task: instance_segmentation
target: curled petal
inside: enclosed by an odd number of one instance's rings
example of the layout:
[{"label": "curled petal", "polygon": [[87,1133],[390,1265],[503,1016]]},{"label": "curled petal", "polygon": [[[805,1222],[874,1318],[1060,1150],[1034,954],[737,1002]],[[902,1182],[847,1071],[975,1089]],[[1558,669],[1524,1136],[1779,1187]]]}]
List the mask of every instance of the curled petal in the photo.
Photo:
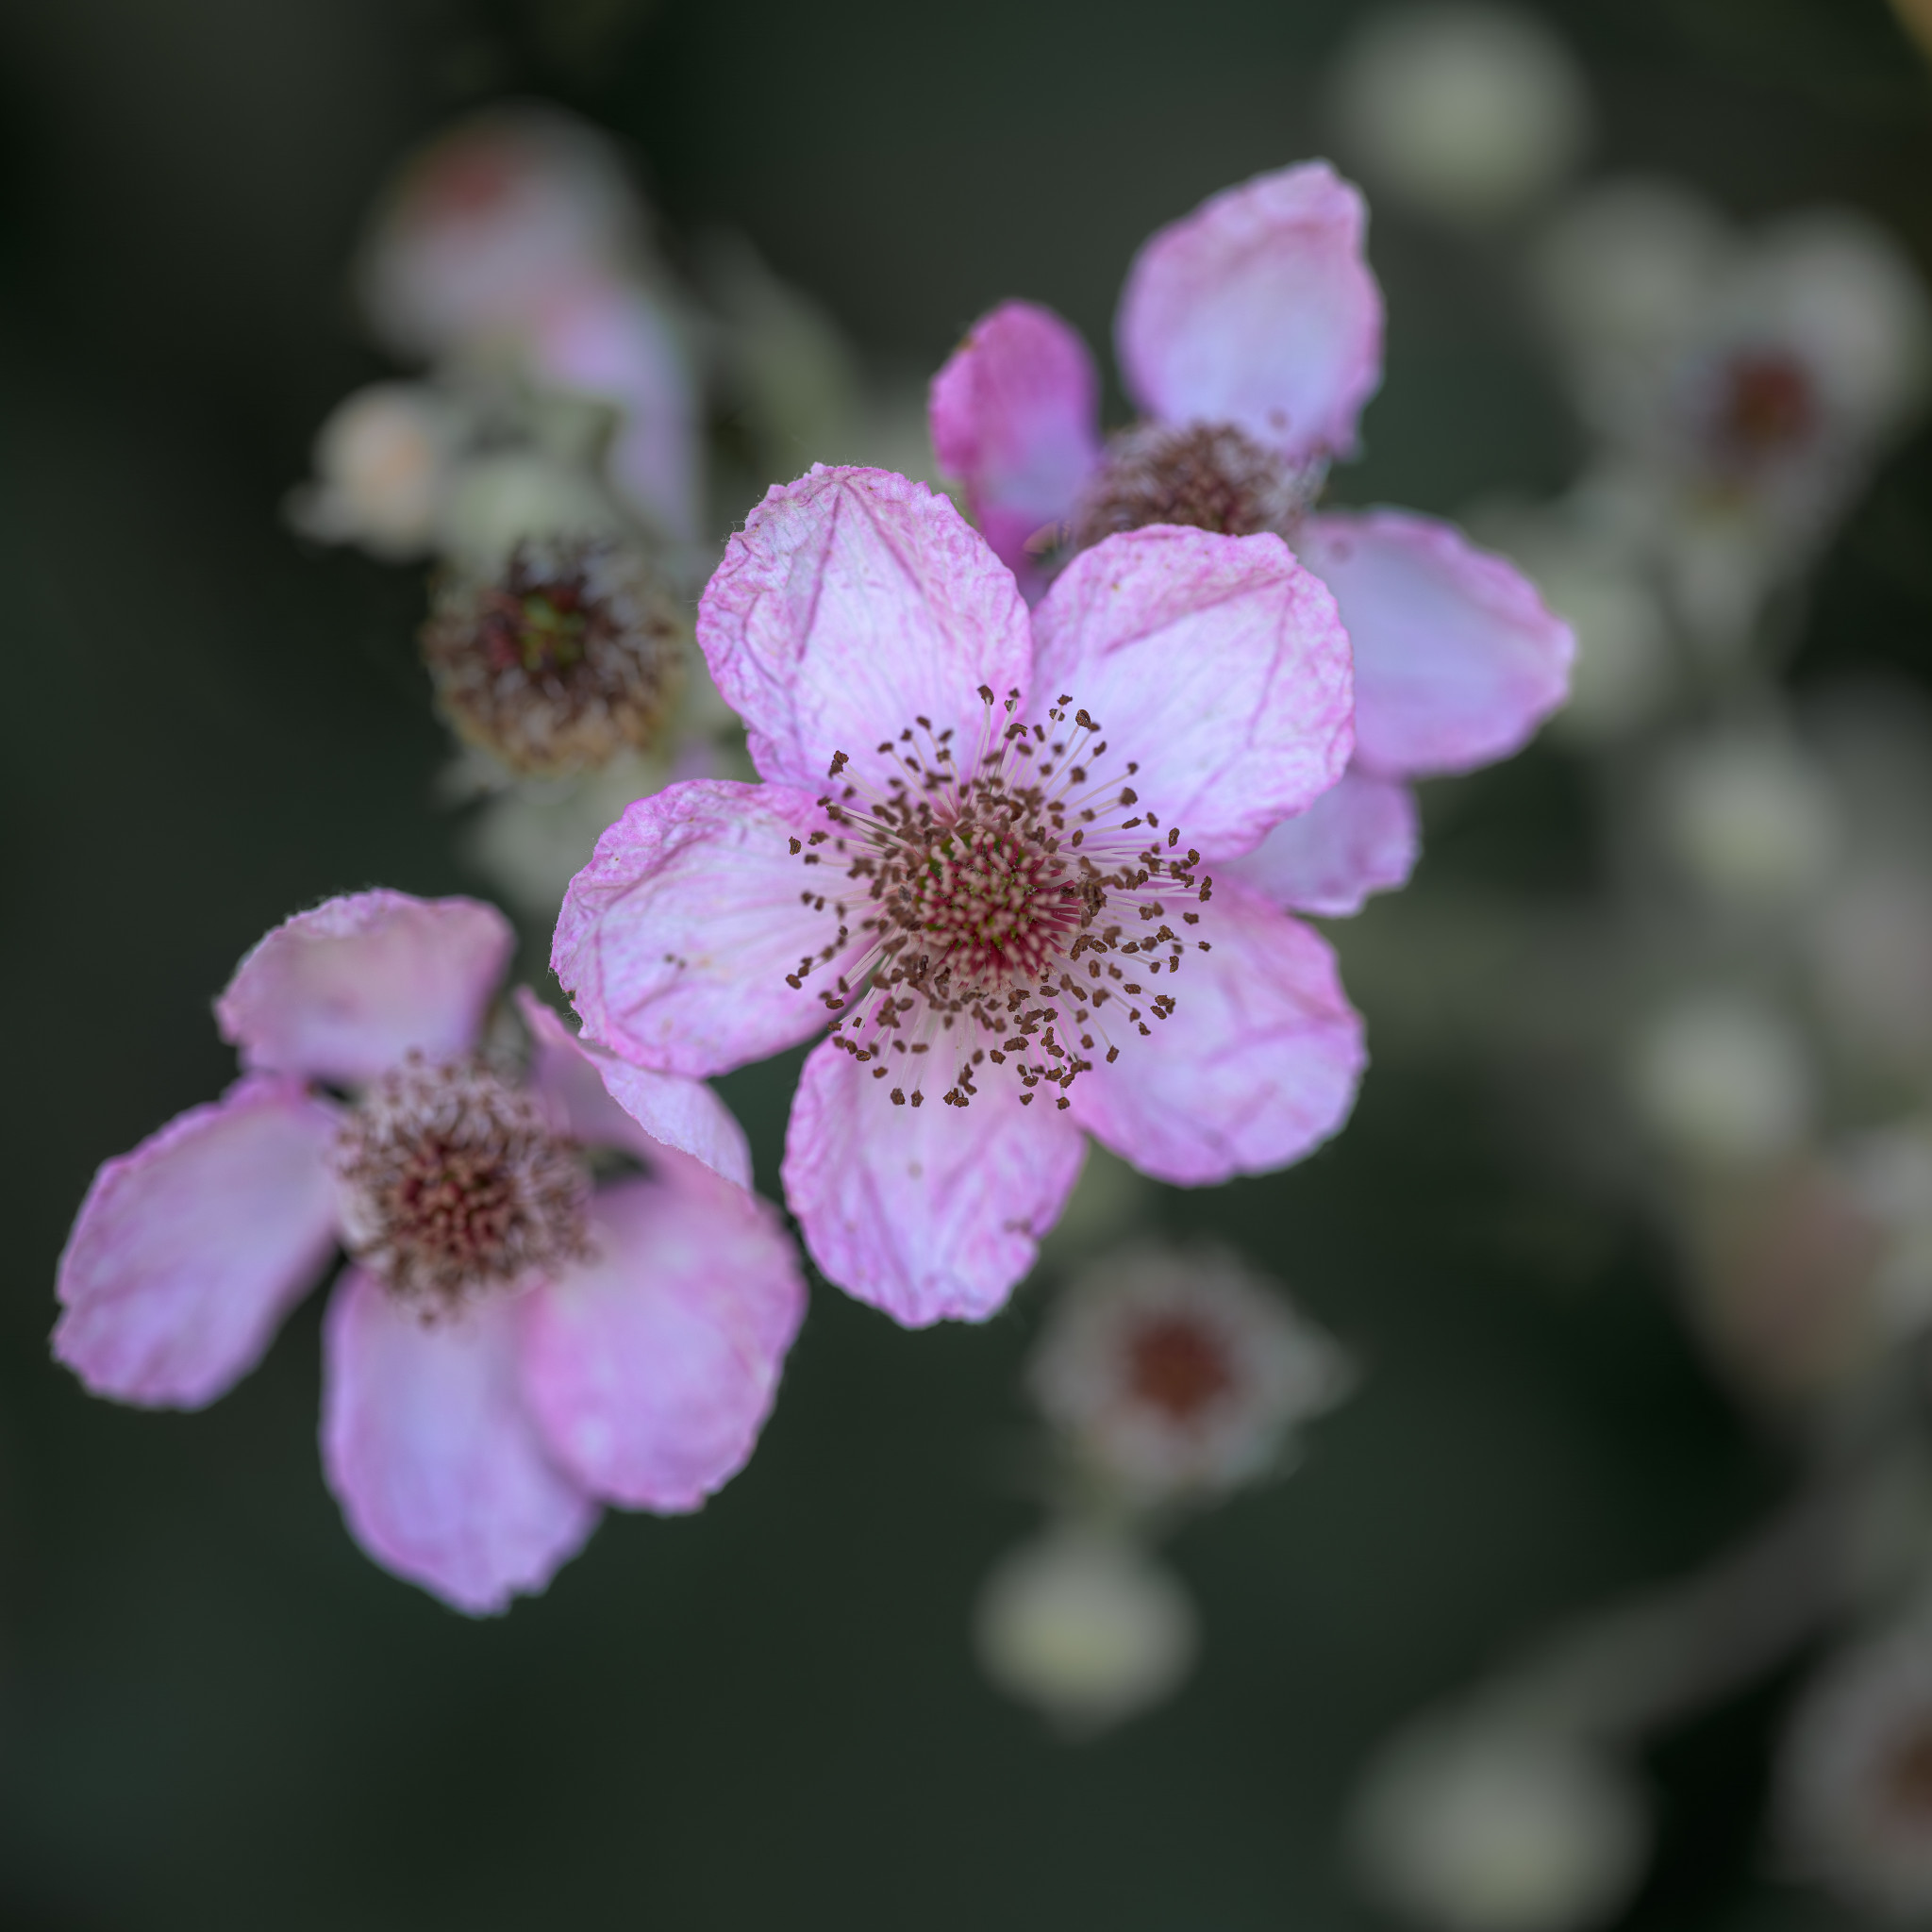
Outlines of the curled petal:
[{"label": "curled petal", "polygon": [[530,1084],[550,1098],[574,1139],[585,1146],[620,1148],[649,1166],[671,1149],[692,1158],[743,1189],[751,1186],[750,1150],[742,1129],[717,1095],[699,1080],[636,1068],[580,1040],[527,989],[519,988],[516,1000],[535,1044]]},{"label": "curled petal", "polygon": [[835,753],[844,751],[860,772],[889,773],[874,747],[928,719],[934,732],[951,729],[970,741],[984,721],[978,687],[1025,692],[1030,654],[1026,613],[1011,575],[946,498],[890,472],[818,465],[791,486],[774,486],[730,543],[701,601],[696,633],[720,691],[746,721],[753,761],[768,780],[821,791]]},{"label": "curled petal", "polygon": [[1115,536],[1073,559],[1036,611],[1036,683],[1041,693],[1068,693],[1094,718],[1108,746],[1107,771],[1138,762],[1133,787],[1165,825],[1213,858],[1251,848],[1278,819],[1304,808],[1337,781],[1348,759],[1352,740],[1349,641],[1329,593],[1273,534],[1239,538],[1160,525]]},{"label": "curled petal", "polygon": [[981,319],[931,381],[928,424],[941,470],[963,481],[973,514],[991,549],[1024,584],[1040,574],[1027,541],[1067,519],[1083,481],[1098,459],[1098,379],[1091,356],[1077,333],[1050,310],[1029,303],[1009,300]]},{"label": "curled petal", "polygon": [[334,1291],[325,1324],[323,1447],[325,1471],[354,1536],[374,1560],[474,1616],[502,1611],[516,1593],[536,1593],[586,1540],[599,1516],[597,1506],[551,1461],[522,1396],[516,1302],[490,1299],[429,1326],[361,1271],[351,1268]]},{"label": "curled petal", "polygon": [[1567,695],[1574,642],[1569,626],[1549,611],[1531,584],[1507,559],[1476,549],[1452,525],[1410,513],[1388,509],[1311,517],[1298,542],[1304,559],[1333,591],[1355,650],[1357,756],[1363,768],[1391,777],[1470,770],[1517,751]]},{"label": "curled petal", "polygon": [[951,1108],[932,1090],[919,1108],[891,1103],[891,1085],[827,1041],[813,1052],[803,1069],[789,1124],[784,1170],[786,1194],[814,1260],[831,1281],[909,1327],[943,1319],[980,1320],[996,1311],[1034,1263],[1038,1241],[1057,1219],[1078,1174],[1084,1152],[1083,1139],[1044,1091],[1025,1108],[1008,1087],[988,1088],[965,1108]]},{"label": "curled petal", "polygon": [[215,1008],[223,1037],[241,1047],[245,1065],[349,1083],[374,1079],[414,1049],[436,1060],[459,1056],[473,1047],[515,941],[509,924],[493,907],[461,897],[429,901],[382,889],[332,899],[272,930],[244,958]]},{"label": "curled petal", "polygon": [[[803,902],[840,875],[829,866],[808,868],[791,847],[827,828],[810,797],[785,787],[702,780],[677,784],[634,804],[603,834],[591,861],[570,884],[556,930],[551,964],[582,1020],[585,1039],[641,1067],[701,1077],[758,1059],[808,1037],[827,1016],[817,991],[836,974],[840,917],[831,900],[824,911]],[[830,945],[835,959],[797,988],[787,982]]]},{"label": "curled petal", "polygon": [[1171,1018],[1151,1020],[1151,1037],[1126,1040],[1118,1061],[1083,1074],[1073,1089],[1074,1115],[1095,1138],[1151,1176],[1180,1185],[1202,1185],[1289,1165],[1336,1131],[1349,1113],[1365,1059],[1362,1024],[1341,991],[1331,949],[1309,929],[1231,883],[1216,882],[1208,913],[1188,934],[1207,937],[1212,951],[1186,953],[1184,970],[1161,983],[1177,1003]]},{"label": "curled petal", "polygon": [[289,1309],[317,1279],[336,1240],[336,1196],[326,1157],[338,1116],[293,1080],[258,1074],[238,1082],[222,1100],[179,1115],[131,1153],[104,1164],[95,1176],[58,1264],[57,1291],[62,1312],[53,1337],[54,1353],[95,1393],[143,1406],[198,1408],[222,1394],[258,1361]]},{"label": "curled petal", "polygon": [[1150,237],[1132,265],[1116,322],[1117,343],[1127,390],[1145,413],[1167,421],[1229,423],[1296,460],[1352,450],[1358,413],[1380,381],[1382,298],[1362,253],[1367,211],[1360,193],[1320,161],[1257,176],[1209,199],[1191,215]]},{"label": "curled petal", "polygon": [[1358,912],[1369,894],[1402,887],[1412,872],[1420,847],[1415,796],[1406,784],[1370,777],[1353,768],[1307,809],[1274,826],[1252,852],[1224,862],[1219,874],[1244,884],[1273,905],[1319,915],[1346,916]]},{"label": "curled petal", "polygon": [[673,1512],[695,1508],[747,1462],[773,1401],[782,1363],[805,1310],[805,1289],[792,1244],[768,1204],[714,1175],[687,1172],[677,1185],[631,1180],[598,1194],[591,1227],[598,1257],[531,1293],[522,1307],[525,1389],[554,1457],[591,1493],[625,1507]]}]

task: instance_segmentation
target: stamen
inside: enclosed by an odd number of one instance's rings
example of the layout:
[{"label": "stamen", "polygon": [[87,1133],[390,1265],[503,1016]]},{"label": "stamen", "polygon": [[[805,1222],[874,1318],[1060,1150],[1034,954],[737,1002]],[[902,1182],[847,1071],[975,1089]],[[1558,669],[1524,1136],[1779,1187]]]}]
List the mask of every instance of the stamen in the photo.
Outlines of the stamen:
[{"label": "stamen", "polygon": [[[903,1054],[908,1084],[890,1090],[895,1104],[922,1104],[921,1057],[940,1049],[935,1074],[954,1080],[943,1100],[963,1108],[976,1095],[973,1069],[988,1062],[1011,1069],[1026,1104],[1042,1080],[1065,1092],[1103,1048],[1110,1063],[1120,1051],[1108,1033],[1102,970],[1137,995],[1109,955],[1146,954],[1171,942],[1174,973],[1180,942],[1164,922],[1152,936],[1126,940],[1127,920],[1163,921],[1163,899],[1206,897],[1193,874],[1199,853],[1177,854],[1178,829],[1149,842],[1152,812],[1122,819],[1140,795],[1120,778],[1139,772],[1137,763],[1098,772],[1102,725],[1064,696],[1049,708],[1047,724],[1011,719],[1018,692],[1002,702],[982,686],[986,715],[974,755],[958,757],[924,717],[876,749],[889,769],[882,792],[847,776],[850,758],[836,753],[826,775],[847,781],[817,801],[835,829],[788,842],[806,864],[819,856],[803,848],[828,843],[825,863],[843,868],[860,906],[849,924],[841,905],[837,939],[786,977],[792,987],[839,959],[839,1000],[824,993],[834,1042],[860,1064]],[[1174,996],[1160,993],[1151,1003],[1157,1020],[1174,1011]],[[1137,1007],[1126,1023],[1149,1035]]]},{"label": "stamen", "polygon": [[508,1085],[477,1061],[432,1065],[414,1055],[374,1086],[350,1115],[336,1147],[335,1165],[342,1186],[347,1243],[358,1260],[428,1323],[454,1312],[491,1291],[511,1288],[590,1253],[586,1218],[591,1178],[575,1146],[558,1133],[536,1097]]}]

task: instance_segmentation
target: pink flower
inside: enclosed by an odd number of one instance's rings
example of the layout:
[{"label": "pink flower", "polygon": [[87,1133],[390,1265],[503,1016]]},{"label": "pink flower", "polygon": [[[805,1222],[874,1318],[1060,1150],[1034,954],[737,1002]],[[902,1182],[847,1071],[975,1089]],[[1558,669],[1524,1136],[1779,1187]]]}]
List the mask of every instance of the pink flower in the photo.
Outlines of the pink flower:
[{"label": "pink flower", "polygon": [[929,424],[941,466],[962,480],[974,513],[992,547],[1037,597],[1058,559],[1113,532],[1167,523],[1240,534],[1273,529],[1332,591],[1355,649],[1356,753],[1348,776],[1227,870],[1279,904],[1327,915],[1357,911],[1367,893],[1403,884],[1418,852],[1411,778],[1471,769],[1516,751],[1566,693],[1573,639],[1510,564],[1474,549],[1451,525],[1399,510],[1312,511],[1331,459],[1353,453],[1358,413],[1380,382],[1382,298],[1363,258],[1366,205],[1324,162],[1257,176],[1153,236],[1136,258],[1121,300],[1115,336],[1124,385],[1143,420],[1104,444],[1097,427],[1098,375],[1084,342],[1058,316],[1031,303],[1006,302],[981,320],[932,381]]},{"label": "pink flower", "polygon": [[[508,924],[488,905],[375,891],[332,900],[272,931],[246,957],[216,1007],[223,1036],[241,1046],[246,1073],[218,1103],[192,1109],[96,1174],[59,1264],[55,1353],[96,1393],[148,1407],[204,1407],[248,1373],[341,1241],[353,1257],[331,1297],[325,1332],[323,1458],[354,1536],[375,1560],[472,1614],[502,1610],[514,1593],[539,1591],[591,1533],[602,1502],[665,1512],[693,1509],[748,1459],[804,1306],[796,1259],[771,1209],[752,1196],[742,1132],[709,1091],[691,1079],[631,1069],[582,1045],[527,992],[518,996],[533,1051],[526,1081],[513,1081],[477,1052],[482,1024],[513,945]],[[593,1185],[591,1148],[629,1163]]]},{"label": "pink flower", "polygon": [[822,467],[770,494],[731,543],[701,603],[697,633],[719,688],[744,718],[762,785],[689,782],[631,806],[566,894],[552,959],[593,1041],[635,1065],[702,1076],[828,1032],[806,1063],[791,1117],[784,1183],[812,1255],[830,1278],[908,1324],[985,1316],[1000,1306],[1065,1202],[1090,1133],[1151,1174],[1190,1186],[1287,1165],[1335,1130],[1349,1108],[1362,1061],[1361,1033],[1320,939],[1217,871],[1335,783],[1351,749],[1348,647],[1330,596],[1278,539],[1157,527],[1112,539],[1074,558],[1030,617],[1011,575],[946,499],[885,472]]}]

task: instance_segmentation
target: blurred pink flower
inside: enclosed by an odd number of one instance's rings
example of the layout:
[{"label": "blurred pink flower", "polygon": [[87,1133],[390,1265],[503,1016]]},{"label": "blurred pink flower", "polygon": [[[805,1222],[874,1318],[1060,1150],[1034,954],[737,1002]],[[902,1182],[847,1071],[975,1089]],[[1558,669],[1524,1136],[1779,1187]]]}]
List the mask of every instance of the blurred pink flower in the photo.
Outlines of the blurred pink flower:
[{"label": "blurred pink flower", "polygon": [[1475,549],[1450,525],[1398,510],[1314,511],[1329,460],[1354,452],[1357,416],[1380,382],[1382,299],[1362,254],[1367,209],[1359,193],[1321,161],[1261,175],[1219,194],[1147,241],[1132,266],[1115,320],[1124,383],[1143,420],[1105,443],[1097,430],[1098,377],[1086,343],[1052,311],[1026,302],[1005,302],[978,323],[931,383],[929,425],[941,467],[959,479],[988,541],[1037,598],[1058,559],[1115,531],[1170,523],[1240,535],[1273,529],[1332,591],[1355,651],[1356,753],[1348,780],[1289,819],[1228,870],[1277,903],[1326,915],[1355,912],[1368,893],[1403,884],[1417,856],[1412,778],[1473,769],[1517,751],[1566,694],[1573,638],[1508,562]]},{"label": "blurred pink flower", "polygon": [[[486,904],[374,891],[332,900],[270,932],[246,958],[216,1007],[224,1036],[240,1046],[247,1072],[219,1102],[190,1110],[96,1174],[59,1264],[55,1353],[96,1393],[144,1406],[198,1408],[225,1391],[261,1357],[281,1321],[344,1244],[354,1259],[334,1291],[325,1327],[323,1457],[353,1534],[374,1559],[471,1614],[502,1610],[515,1592],[539,1591],[595,1526],[600,1502],[668,1512],[695,1508],[748,1459],[803,1309],[803,1282],[774,1213],[752,1195],[742,1132],[708,1090],[689,1078],[637,1071],[584,1046],[527,992],[518,995],[534,1047],[527,1081],[513,1084],[476,1054],[481,1026],[513,946],[508,924]],[[592,1184],[590,1148],[628,1157],[629,1170]]]},{"label": "blurred pink flower", "polygon": [[769,494],[730,545],[700,605],[698,635],[718,687],[744,718],[762,785],[689,782],[631,806],[569,890],[552,958],[592,1041],[634,1064],[700,1076],[762,1058],[827,1027],[802,1073],[789,1130],[785,1187],[813,1256],[831,1279],[908,1324],[991,1314],[1027,1268],[1077,1176],[1086,1131],[1152,1175],[1191,1186],[1285,1166],[1335,1130],[1349,1109],[1362,1062],[1361,1032],[1323,941],[1260,898],[1210,874],[1334,784],[1351,750],[1349,651],[1330,596],[1274,534],[1237,538],[1167,526],[1113,538],[1074,558],[1030,617],[1011,575],[946,499],[889,472],[822,467]]},{"label": "blurred pink flower", "polygon": [[613,144],[591,125],[556,108],[525,105],[490,109],[458,124],[405,161],[380,201],[362,250],[358,279],[364,307],[379,337],[399,355],[436,361],[509,357],[529,381],[608,402],[621,418],[608,458],[610,479],[634,510],[666,537],[687,541],[696,535],[702,497],[701,422],[695,374],[649,244],[647,213]]}]

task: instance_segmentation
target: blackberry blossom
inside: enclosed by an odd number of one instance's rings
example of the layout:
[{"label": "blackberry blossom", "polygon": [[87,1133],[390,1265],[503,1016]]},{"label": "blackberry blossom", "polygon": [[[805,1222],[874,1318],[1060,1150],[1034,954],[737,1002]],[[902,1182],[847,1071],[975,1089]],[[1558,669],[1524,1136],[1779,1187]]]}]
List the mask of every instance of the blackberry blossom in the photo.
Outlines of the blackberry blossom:
[{"label": "blackberry blossom", "polygon": [[1330,600],[1278,539],[1158,527],[1110,538],[1076,558],[1030,616],[1008,572],[945,499],[888,472],[822,468],[769,495],[730,546],[702,602],[697,633],[718,687],[744,718],[761,786],[684,783],[630,807],[566,894],[552,959],[593,1041],[636,1066],[708,1074],[824,1033],[804,1067],[788,1133],[785,1189],[813,1255],[829,1278],[910,1324],[991,1313],[1024,1273],[1074,1183],[1089,1133],[1150,1174],[1193,1186],[1287,1164],[1336,1129],[1348,1110],[1361,1060],[1359,1023],[1341,996],[1328,950],[1310,931],[1219,877],[1222,866],[1334,783],[1350,747],[1348,652]]}]

